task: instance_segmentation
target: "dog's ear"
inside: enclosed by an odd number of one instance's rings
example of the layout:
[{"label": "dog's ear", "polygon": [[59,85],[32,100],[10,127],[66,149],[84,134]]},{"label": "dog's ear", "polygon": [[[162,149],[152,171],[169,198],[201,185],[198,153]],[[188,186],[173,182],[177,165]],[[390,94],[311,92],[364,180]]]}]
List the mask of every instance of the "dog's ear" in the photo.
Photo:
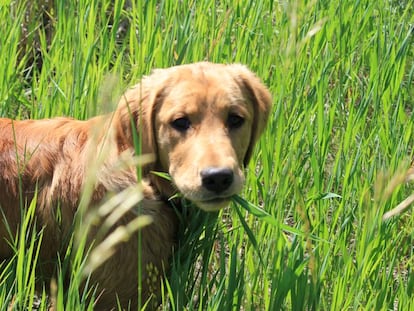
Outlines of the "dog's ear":
[{"label": "dog's ear", "polygon": [[[154,125],[156,109],[163,99],[164,90],[166,83],[167,75],[163,74],[163,70],[158,70],[149,76],[143,78],[140,83],[125,92],[122,96],[115,114],[114,119],[118,146],[121,151],[132,147],[140,154],[152,154],[157,158],[158,153]],[[151,169],[151,166],[145,168],[146,171]]]},{"label": "dog's ear", "polygon": [[238,64],[230,65],[232,69],[236,79],[245,95],[252,104],[254,109],[253,127],[251,134],[250,141],[244,160],[244,166],[247,166],[250,159],[256,142],[264,130],[268,120],[271,110],[272,100],[270,92],[257,76],[249,70],[246,66]]}]

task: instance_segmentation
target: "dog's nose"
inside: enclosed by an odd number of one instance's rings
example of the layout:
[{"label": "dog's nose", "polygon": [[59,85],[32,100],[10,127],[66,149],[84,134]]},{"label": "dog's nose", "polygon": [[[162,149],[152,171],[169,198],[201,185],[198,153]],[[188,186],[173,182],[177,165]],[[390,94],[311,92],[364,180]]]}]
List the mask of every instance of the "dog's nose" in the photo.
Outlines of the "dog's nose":
[{"label": "dog's nose", "polygon": [[200,174],[202,179],[202,186],[209,190],[216,193],[220,193],[228,189],[233,182],[234,178],[233,170],[226,168],[208,167],[210,168],[203,169]]}]

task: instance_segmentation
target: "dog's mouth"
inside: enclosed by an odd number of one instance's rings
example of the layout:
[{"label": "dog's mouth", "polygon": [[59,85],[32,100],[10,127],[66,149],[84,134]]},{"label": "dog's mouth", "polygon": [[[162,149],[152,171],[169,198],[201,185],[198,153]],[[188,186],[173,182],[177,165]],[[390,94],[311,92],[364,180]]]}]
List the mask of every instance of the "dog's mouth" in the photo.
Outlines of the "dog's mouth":
[{"label": "dog's mouth", "polygon": [[231,196],[227,197],[217,197],[205,200],[198,201],[194,201],[195,204],[201,209],[205,211],[217,211],[229,205],[229,204],[231,200]]}]

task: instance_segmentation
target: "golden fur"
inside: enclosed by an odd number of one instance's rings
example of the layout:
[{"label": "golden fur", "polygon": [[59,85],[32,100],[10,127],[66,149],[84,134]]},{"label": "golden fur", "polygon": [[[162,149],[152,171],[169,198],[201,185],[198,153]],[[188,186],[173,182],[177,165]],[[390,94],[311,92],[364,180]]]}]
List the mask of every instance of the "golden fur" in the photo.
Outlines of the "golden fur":
[{"label": "golden fur", "polygon": [[[217,210],[227,205],[231,196],[239,192],[244,182],[243,169],[250,159],[253,147],[264,128],[270,112],[271,98],[268,91],[255,75],[242,65],[224,65],[204,62],[156,70],[123,95],[115,112],[109,115],[100,116],[84,121],[62,118],[39,120],[14,121],[9,119],[0,119],[0,210],[0,259],[8,258],[14,254],[6,241],[11,239],[6,227],[6,222],[15,236],[21,217],[20,206],[28,206],[37,190],[37,203],[35,213],[38,226],[45,227],[39,262],[52,262],[57,253],[64,251],[72,223],[79,204],[88,169],[91,165],[90,156],[98,154],[100,150],[107,150],[105,160],[98,169],[90,206],[98,205],[107,193],[121,191],[137,183],[136,167],[132,166],[115,169],[121,157],[132,157],[134,153],[134,133],[139,132],[142,137],[142,154],[155,154],[155,161],[143,168],[144,199],[141,205],[143,214],[151,216],[153,222],[142,230],[142,248],[138,251],[136,234],[119,246],[115,254],[92,274],[92,281],[98,283],[101,293],[96,306],[100,309],[108,309],[116,305],[116,296],[124,307],[130,302],[133,310],[137,303],[137,255],[142,256],[143,288],[143,301],[152,294],[145,282],[148,275],[147,267],[154,266],[161,274],[167,268],[174,244],[177,224],[176,214],[168,203],[168,198],[177,191],[201,208],[208,211]],[[152,170],[171,174],[172,183],[151,173]],[[136,213],[128,212],[116,225],[124,224],[136,217]]]}]

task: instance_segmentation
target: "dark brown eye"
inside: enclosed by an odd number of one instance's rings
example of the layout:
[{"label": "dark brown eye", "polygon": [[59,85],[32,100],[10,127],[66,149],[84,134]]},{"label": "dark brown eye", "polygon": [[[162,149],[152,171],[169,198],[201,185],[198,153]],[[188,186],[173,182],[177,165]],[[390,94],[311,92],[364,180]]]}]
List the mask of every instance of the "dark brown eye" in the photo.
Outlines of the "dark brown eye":
[{"label": "dark brown eye", "polygon": [[234,114],[230,114],[228,117],[227,121],[227,125],[229,129],[235,129],[240,128],[243,124],[245,120],[244,119],[244,118],[238,115]]},{"label": "dark brown eye", "polygon": [[190,128],[191,124],[190,120],[186,117],[182,117],[176,119],[171,122],[171,126],[178,131],[183,132],[184,132]]}]

